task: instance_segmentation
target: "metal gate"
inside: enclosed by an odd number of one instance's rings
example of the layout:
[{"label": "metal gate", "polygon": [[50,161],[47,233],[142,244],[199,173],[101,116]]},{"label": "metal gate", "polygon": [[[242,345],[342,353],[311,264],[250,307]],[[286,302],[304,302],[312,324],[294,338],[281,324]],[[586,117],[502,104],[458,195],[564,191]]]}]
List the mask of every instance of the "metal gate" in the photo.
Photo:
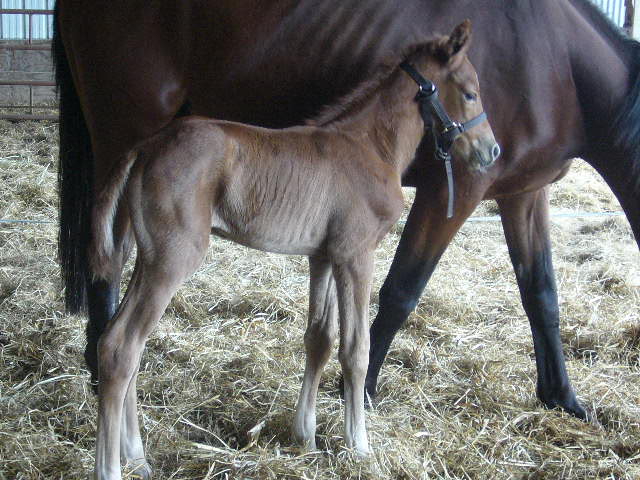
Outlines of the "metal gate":
[{"label": "metal gate", "polygon": [[633,2],[626,0],[590,0],[603,10],[603,11],[615,24],[621,28],[626,27],[625,23],[626,17],[627,6]]},{"label": "metal gate", "polygon": [[17,120],[22,119],[57,119],[52,64],[49,55],[53,30],[53,12],[54,0],[0,0],[0,47],[2,67],[6,67],[0,80],[0,118]]}]

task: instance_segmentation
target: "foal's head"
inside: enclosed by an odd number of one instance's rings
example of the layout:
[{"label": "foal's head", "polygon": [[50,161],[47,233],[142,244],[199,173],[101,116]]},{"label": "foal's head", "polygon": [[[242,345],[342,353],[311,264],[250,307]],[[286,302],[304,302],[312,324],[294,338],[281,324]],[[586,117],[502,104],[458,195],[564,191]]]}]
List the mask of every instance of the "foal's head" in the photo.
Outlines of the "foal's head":
[{"label": "foal's head", "polygon": [[[437,95],[446,112],[444,118],[436,113],[430,99],[426,103],[427,107],[421,107],[431,114],[424,119],[429,129],[433,132],[436,143],[442,145],[452,141],[451,152],[454,157],[464,161],[473,168],[482,169],[492,164],[500,155],[500,148],[496,141],[490,126],[483,115],[483,106],[480,98],[478,78],[475,70],[466,55],[470,45],[471,23],[467,20],[455,28],[450,36],[418,46],[415,52],[408,54],[403,65],[412,65],[417,72],[422,72],[437,88]],[[459,128],[460,133],[453,142],[454,132],[447,134],[448,120],[453,121],[453,129]],[[421,93],[416,97],[419,102],[424,102],[424,98],[420,98]]]}]

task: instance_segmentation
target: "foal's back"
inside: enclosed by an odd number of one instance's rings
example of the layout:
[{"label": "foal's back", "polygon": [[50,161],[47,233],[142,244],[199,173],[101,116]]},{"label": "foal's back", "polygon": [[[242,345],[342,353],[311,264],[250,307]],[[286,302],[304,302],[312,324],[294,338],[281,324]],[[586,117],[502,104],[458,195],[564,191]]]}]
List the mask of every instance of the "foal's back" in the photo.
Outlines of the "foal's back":
[{"label": "foal's back", "polygon": [[[272,130],[197,117],[187,117],[176,121],[138,149],[139,160],[133,175],[143,180],[128,194],[131,201],[142,206],[136,222],[137,207],[133,209],[134,224],[156,225],[164,230],[174,228],[191,230],[200,235],[216,234],[257,249],[281,253],[313,255],[328,249],[346,254],[350,249],[363,247],[362,242],[374,245],[397,217],[402,204],[400,181],[396,173],[380,160],[366,140],[351,132],[339,132],[313,127],[298,127],[281,130]],[[159,237],[150,233],[144,236],[152,243]],[[162,235],[163,241],[172,241],[168,235]],[[356,235],[360,245],[351,245]]]}]

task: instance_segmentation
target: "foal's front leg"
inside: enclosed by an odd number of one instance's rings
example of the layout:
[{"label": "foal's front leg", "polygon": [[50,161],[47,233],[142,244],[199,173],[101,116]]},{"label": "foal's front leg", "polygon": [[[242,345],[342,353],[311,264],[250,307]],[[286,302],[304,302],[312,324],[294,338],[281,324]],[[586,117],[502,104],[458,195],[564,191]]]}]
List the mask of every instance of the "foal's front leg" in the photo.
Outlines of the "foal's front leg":
[{"label": "foal's front leg", "polygon": [[334,263],[333,269],[336,280],[340,319],[340,341],[339,358],[342,365],[344,380],[345,416],[345,441],[348,447],[354,449],[359,455],[366,456],[369,452],[368,441],[366,432],[364,406],[364,386],[369,354],[369,333],[368,316],[373,267],[373,251],[368,251],[347,261]]},{"label": "foal's front leg", "polygon": [[331,349],[337,334],[337,310],[335,282],[332,275],[331,265],[327,258],[309,257],[310,278],[308,324],[304,339],[306,351],[306,364],[303,382],[297,406],[294,427],[294,435],[299,443],[307,450],[315,450],[316,412],[316,400],[318,388],[322,372],[330,357]]}]

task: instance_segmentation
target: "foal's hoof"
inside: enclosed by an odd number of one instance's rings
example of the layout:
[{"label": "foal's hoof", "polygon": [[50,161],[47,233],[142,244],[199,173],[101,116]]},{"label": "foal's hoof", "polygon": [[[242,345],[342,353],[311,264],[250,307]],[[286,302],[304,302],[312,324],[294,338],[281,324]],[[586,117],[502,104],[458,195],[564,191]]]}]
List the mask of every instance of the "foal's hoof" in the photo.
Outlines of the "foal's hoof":
[{"label": "foal's hoof", "polygon": [[355,448],[354,451],[358,458],[364,459],[369,457],[370,454],[370,450],[367,444],[364,446],[359,448]]},{"label": "foal's hoof", "polygon": [[126,478],[130,479],[143,480],[151,480],[152,476],[152,471],[150,466],[146,460],[140,460],[138,461],[129,461],[126,466],[124,470],[127,473]]},{"label": "foal's hoof", "polygon": [[354,459],[358,459],[363,460],[369,457],[371,452],[370,451],[368,444],[364,444],[359,446],[347,446],[347,451],[352,455]]},{"label": "foal's hoof", "polygon": [[299,447],[301,452],[306,453],[312,452],[317,450],[315,438],[315,433],[311,434],[305,433],[302,429],[294,428],[293,435],[296,443]]}]

